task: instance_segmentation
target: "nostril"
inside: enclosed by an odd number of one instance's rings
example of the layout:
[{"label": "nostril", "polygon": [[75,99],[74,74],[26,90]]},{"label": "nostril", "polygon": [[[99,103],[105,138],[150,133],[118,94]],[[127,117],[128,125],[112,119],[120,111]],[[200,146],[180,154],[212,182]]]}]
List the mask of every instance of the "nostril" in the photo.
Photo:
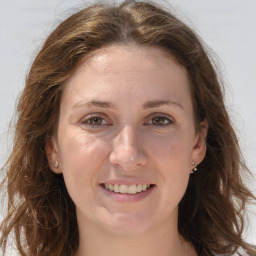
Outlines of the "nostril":
[{"label": "nostril", "polygon": [[114,166],[121,168],[125,170],[132,170],[145,165],[146,163],[146,155],[142,152],[136,152],[136,154],[131,154],[124,151],[119,151],[121,152],[112,151],[109,157],[109,159],[110,163]]}]

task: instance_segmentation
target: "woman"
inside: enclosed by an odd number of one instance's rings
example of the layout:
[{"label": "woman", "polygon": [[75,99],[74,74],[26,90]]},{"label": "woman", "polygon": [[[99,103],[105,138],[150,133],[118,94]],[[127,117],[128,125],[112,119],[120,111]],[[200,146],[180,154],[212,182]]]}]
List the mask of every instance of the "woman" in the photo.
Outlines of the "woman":
[{"label": "woman", "polygon": [[60,24],[50,35],[33,63],[18,105],[18,117],[12,154],[6,164],[9,205],[8,214],[1,226],[2,234],[0,242],[4,252],[10,232],[14,232],[17,247],[21,255],[98,255],[112,255],[116,253],[123,255],[211,255],[255,255],[256,250],[242,239],[245,206],[249,200],[256,199],[243,183],[240,177],[249,171],[241,157],[238,142],[224,105],[220,82],[203,45],[193,31],[171,14],[152,4],[142,2],[126,1],[118,5],[97,4],[78,12]]}]

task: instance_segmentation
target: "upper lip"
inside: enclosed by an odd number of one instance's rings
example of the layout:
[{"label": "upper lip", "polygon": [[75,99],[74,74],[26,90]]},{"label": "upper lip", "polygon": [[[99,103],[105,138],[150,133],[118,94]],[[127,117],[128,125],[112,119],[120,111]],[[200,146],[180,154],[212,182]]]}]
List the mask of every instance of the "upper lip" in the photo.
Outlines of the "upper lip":
[{"label": "upper lip", "polygon": [[100,184],[113,184],[111,185],[117,184],[122,185],[120,184],[124,185],[128,185],[126,186],[137,184],[135,185],[142,184],[154,184],[148,180],[142,179],[126,178],[128,179],[112,179],[101,182]]}]

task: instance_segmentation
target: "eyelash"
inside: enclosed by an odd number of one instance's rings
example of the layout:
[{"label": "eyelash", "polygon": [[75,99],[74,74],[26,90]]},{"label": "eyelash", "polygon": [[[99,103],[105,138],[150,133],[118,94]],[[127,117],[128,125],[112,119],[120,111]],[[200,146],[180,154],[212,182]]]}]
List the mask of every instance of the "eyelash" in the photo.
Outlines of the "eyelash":
[{"label": "eyelash", "polygon": [[[84,118],[83,118],[81,122],[82,124],[83,125],[94,128],[95,127],[97,127],[109,125],[110,124],[107,124],[107,122],[103,117],[102,118],[100,114],[93,114],[88,116],[87,116]],[[93,119],[94,118],[100,118],[100,119],[105,121],[106,123],[106,124],[95,124],[87,123]]]},{"label": "eyelash", "polygon": [[[174,123],[174,121],[170,118],[160,114],[155,114],[151,119],[150,117],[150,122],[152,123],[147,125],[152,125],[156,127],[163,128],[170,125]],[[154,118],[163,119],[161,120],[165,122],[162,124],[154,124],[153,121]],[[167,124],[166,122],[167,120]],[[149,123],[148,121],[147,123]]]},{"label": "eyelash", "polygon": [[[87,126],[92,128],[110,125],[100,114],[93,114],[86,117],[81,121],[82,125]],[[156,127],[161,128],[168,126],[174,123],[174,121],[170,118],[160,114],[154,114],[150,119],[150,121],[148,121],[145,123],[143,124],[148,125],[152,125]],[[105,122],[105,124],[99,123],[101,124],[94,124],[88,123],[94,119],[92,118],[99,118],[100,120]],[[153,121],[154,118],[162,119],[165,122],[162,124],[154,124]],[[151,122],[150,124],[148,123]],[[167,120],[167,124],[166,122]]]}]

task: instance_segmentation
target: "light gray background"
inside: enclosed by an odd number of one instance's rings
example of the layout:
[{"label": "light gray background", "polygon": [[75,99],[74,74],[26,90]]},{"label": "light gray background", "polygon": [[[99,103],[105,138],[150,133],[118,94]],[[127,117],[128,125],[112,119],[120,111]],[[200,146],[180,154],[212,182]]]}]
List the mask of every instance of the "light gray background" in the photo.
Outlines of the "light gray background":
[{"label": "light gray background", "polygon": [[[165,2],[172,5],[177,15],[195,28],[204,40],[220,58],[219,65],[223,72],[225,81],[228,87],[226,91],[226,103],[237,131],[244,154],[250,168],[256,176],[256,91],[256,0],[166,0]],[[17,97],[24,85],[25,76],[31,63],[43,41],[52,29],[67,16],[91,1],[69,0],[0,0],[0,166],[4,163],[10,151],[11,139],[11,134],[7,135],[9,121],[12,118]],[[256,216],[250,215],[249,228],[245,236],[249,242],[256,243]],[[249,180],[251,189],[256,192],[255,180]]]}]

